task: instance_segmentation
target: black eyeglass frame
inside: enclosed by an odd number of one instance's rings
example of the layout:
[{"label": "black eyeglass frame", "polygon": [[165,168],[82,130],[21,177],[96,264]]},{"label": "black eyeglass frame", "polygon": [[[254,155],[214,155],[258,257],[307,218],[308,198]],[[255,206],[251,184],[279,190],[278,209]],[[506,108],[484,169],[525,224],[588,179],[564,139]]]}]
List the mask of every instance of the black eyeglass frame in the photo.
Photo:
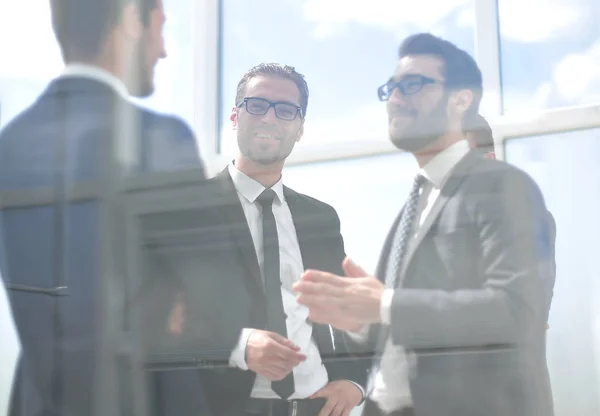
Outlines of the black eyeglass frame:
[{"label": "black eyeglass frame", "polygon": [[[396,81],[392,79],[379,87],[377,90],[378,97],[380,101],[388,101],[393,93],[394,89],[398,89],[404,96],[414,95],[420,91],[427,85],[437,84],[444,85],[444,82],[433,78],[418,74],[409,74]],[[410,83],[414,83],[418,81],[412,89]]]},{"label": "black eyeglass frame", "polygon": [[[264,98],[260,97],[246,97],[238,103],[237,103],[236,107],[238,108],[245,107],[246,111],[250,114],[255,115],[264,115],[268,112],[270,108],[274,109],[276,117],[282,120],[287,121],[292,121],[296,119],[299,114],[302,119],[303,117],[303,113],[301,107],[292,103],[285,101],[272,102]],[[248,101],[252,101],[250,100],[254,100],[266,103],[268,104],[264,112],[254,112],[248,109]],[[278,104],[281,110],[281,105],[289,106],[295,108],[296,110],[293,117],[289,118],[281,117],[278,111]]]}]

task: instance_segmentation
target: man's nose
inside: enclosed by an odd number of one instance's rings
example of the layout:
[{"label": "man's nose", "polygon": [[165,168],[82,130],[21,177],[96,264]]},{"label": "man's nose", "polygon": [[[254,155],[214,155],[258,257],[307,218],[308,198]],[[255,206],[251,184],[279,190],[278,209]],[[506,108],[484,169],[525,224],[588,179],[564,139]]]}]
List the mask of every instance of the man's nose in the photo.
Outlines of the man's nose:
[{"label": "man's nose", "polygon": [[266,123],[274,123],[277,119],[277,118],[274,107],[270,107],[265,114],[261,116],[261,122]]},{"label": "man's nose", "polygon": [[402,93],[399,88],[394,88],[388,100],[389,103],[395,105],[406,105],[406,102],[405,97]]}]

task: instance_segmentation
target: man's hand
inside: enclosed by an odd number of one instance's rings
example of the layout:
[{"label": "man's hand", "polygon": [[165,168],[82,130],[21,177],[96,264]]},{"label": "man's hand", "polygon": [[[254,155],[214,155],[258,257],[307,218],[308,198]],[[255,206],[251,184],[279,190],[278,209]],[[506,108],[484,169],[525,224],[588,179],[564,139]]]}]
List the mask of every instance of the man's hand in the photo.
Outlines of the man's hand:
[{"label": "man's hand", "polygon": [[184,329],[185,321],[185,306],[182,294],[178,294],[176,297],[175,302],[168,319],[168,332],[172,334],[178,336],[182,334]]},{"label": "man's hand", "polygon": [[310,399],[321,398],[326,398],[326,403],[320,412],[318,416],[348,416],[353,408],[357,406],[363,399],[362,391],[353,383],[347,380],[338,380],[329,383],[322,388],[310,397]]},{"label": "man's hand", "polygon": [[316,270],[307,270],[302,276],[301,280],[293,285],[293,290],[298,293],[297,302],[309,307],[309,317],[313,322],[331,325],[339,329],[356,332],[364,325],[380,322],[380,308],[381,300],[385,287],[377,278],[366,275],[368,274],[347,257],[342,265],[347,278]]},{"label": "man's hand", "polygon": [[246,363],[249,369],[271,381],[283,380],[300,362],[306,360],[306,356],[300,353],[297,346],[287,339],[276,333],[254,329],[250,335],[246,347]]}]

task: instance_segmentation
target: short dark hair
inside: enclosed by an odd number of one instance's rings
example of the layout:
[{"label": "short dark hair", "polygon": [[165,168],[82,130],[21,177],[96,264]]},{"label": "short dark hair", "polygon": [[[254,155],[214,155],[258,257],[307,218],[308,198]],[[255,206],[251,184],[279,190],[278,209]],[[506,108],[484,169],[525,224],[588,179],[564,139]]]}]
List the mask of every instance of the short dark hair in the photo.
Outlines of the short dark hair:
[{"label": "short dark hair", "polygon": [[406,56],[421,55],[432,55],[438,57],[443,63],[442,75],[444,76],[446,87],[451,90],[470,89],[473,93],[473,101],[466,113],[464,123],[467,124],[476,118],[478,112],[483,90],[481,71],[472,56],[452,43],[429,33],[419,33],[406,38],[399,47],[399,58],[401,59]]},{"label": "short dark hair", "polygon": [[53,29],[65,61],[80,60],[93,60],[99,55],[104,41],[112,28],[118,24],[124,7],[131,2],[136,3],[140,12],[140,17],[144,25],[149,24],[150,13],[157,5],[157,0],[50,0]]},{"label": "short dark hair", "polygon": [[276,63],[262,63],[255,66],[246,72],[238,83],[235,101],[236,105],[242,100],[244,99],[245,90],[247,85],[252,78],[263,76],[274,76],[279,77],[293,81],[296,85],[300,94],[300,106],[302,110],[302,117],[306,116],[307,107],[308,103],[309,91],[307,83],[303,74],[297,72],[293,66],[283,65]]},{"label": "short dark hair", "polygon": [[473,145],[478,149],[484,152],[494,152],[495,150],[493,132],[490,125],[484,117],[478,114],[477,114],[474,120],[471,125],[466,131],[471,134],[473,139]]}]

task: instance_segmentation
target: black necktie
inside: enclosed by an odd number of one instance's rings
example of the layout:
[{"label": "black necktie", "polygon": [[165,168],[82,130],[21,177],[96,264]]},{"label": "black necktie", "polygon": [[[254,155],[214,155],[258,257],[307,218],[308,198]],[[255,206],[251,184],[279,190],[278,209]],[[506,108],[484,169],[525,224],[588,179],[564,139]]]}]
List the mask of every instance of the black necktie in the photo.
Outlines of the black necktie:
[{"label": "black necktie", "polygon": [[[272,208],[273,201],[276,196],[275,192],[271,189],[266,189],[256,200],[262,206],[263,230],[263,240],[264,262],[263,266],[265,291],[267,300],[267,330],[277,333],[287,339],[286,316],[283,305],[280,271],[279,244],[276,224]],[[271,383],[273,391],[285,400],[295,391],[293,373],[293,371],[280,381],[275,381]]]}]

